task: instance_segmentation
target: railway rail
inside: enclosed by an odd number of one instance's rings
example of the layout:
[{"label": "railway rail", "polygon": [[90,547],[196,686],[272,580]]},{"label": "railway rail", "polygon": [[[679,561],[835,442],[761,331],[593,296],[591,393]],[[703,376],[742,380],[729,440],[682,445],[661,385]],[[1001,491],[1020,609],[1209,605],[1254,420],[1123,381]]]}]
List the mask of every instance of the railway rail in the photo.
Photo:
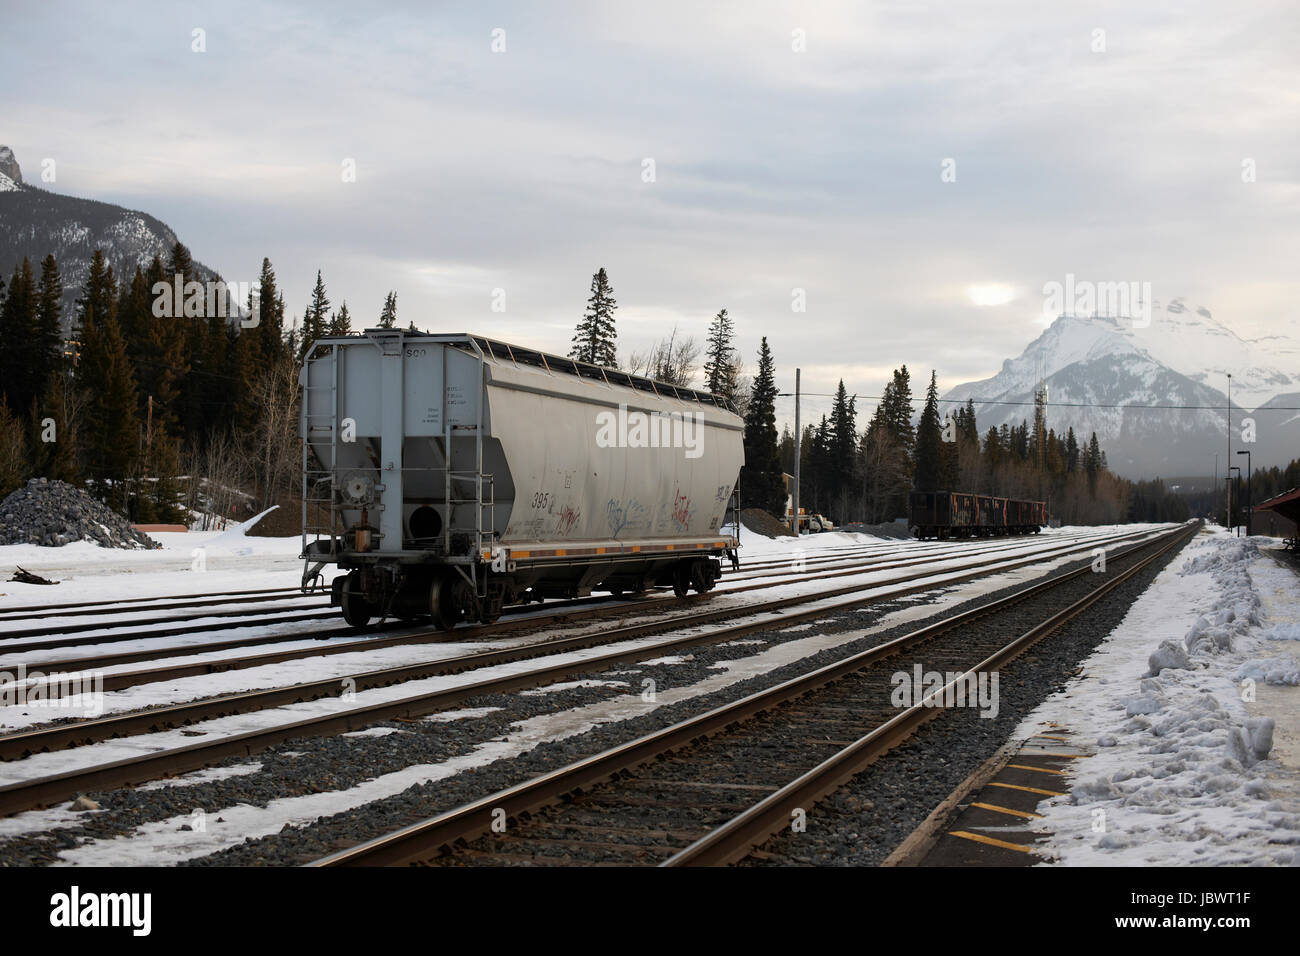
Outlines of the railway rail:
[{"label": "railway rail", "polygon": [[[474,681],[452,688],[359,706],[253,730],[20,781],[0,787],[0,816],[48,804],[87,791],[115,788],[203,767],[229,756],[245,756],[294,737],[352,731],[394,717],[409,718],[434,712],[481,694],[508,691],[550,683],[570,675],[702,643],[721,643],[772,626],[768,612],[780,613],[783,627],[864,604],[945,586],[1087,550],[1095,542],[1088,540],[957,571],[921,571],[874,585],[875,591],[866,594],[861,583],[736,608],[708,609],[658,621],[522,647],[353,675],[350,681],[337,677],[325,681],[239,694],[141,712],[74,722],[0,737],[0,753],[9,758],[140,733],[322,696],[339,696],[345,687],[355,690],[407,681],[434,674],[489,666],[525,656],[555,655],[599,643],[625,642],[660,632],[729,621],[725,626],[699,634],[671,636],[663,641],[616,649],[580,660],[565,660],[525,672]],[[1145,530],[1115,540],[1151,534]],[[818,605],[791,612],[799,604]],[[743,611],[746,621],[733,621]]]},{"label": "railway rail", "polygon": [[[934,704],[959,682],[1002,667],[1191,538],[1199,526],[1189,525],[1111,558],[1112,571],[1101,584],[1011,640],[981,638],[967,651],[962,676],[901,712],[884,704],[890,697],[886,663],[955,634],[972,622],[1044,595],[1092,572],[1088,566],[1021,589],[1001,600],[921,628],[889,642],[411,826],[323,858],[314,864],[321,867],[425,863],[585,861],[679,865],[726,864],[744,857],[773,834],[790,826],[792,811],[808,809],[944,710]],[[764,726],[777,720],[801,728],[797,747],[767,747]],[[737,799],[756,791],[763,797],[752,804]],[[1120,572],[1115,567],[1132,556],[1133,563]],[[809,767],[809,753],[822,752]],[[789,780],[778,788],[772,779]]]},{"label": "railway rail", "polygon": [[[200,655],[318,638],[322,643],[306,648],[222,658],[105,675],[104,690],[116,690],[140,684],[267,665],[297,659],[410,644],[479,640],[546,625],[579,624],[589,619],[636,614],[662,605],[671,608],[699,604],[704,598],[669,599],[656,596],[617,600],[602,596],[547,604],[540,607],[525,605],[507,610],[507,621],[458,629],[451,633],[440,630],[419,630],[390,638],[372,637],[377,631],[406,630],[412,625],[393,621],[377,629],[343,627],[308,633],[293,631],[180,645],[30,662],[28,668],[60,673]],[[731,577],[715,593],[728,594],[801,581],[941,562],[958,556],[985,555],[1015,551],[1014,545],[1001,544],[980,550],[945,549],[913,559],[900,557],[896,548],[878,560],[846,564],[805,562],[805,576],[790,578],[789,560],[749,567],[744,574]],[[170,628],[57,641],[5,644],[16,635],[0,633],[0,665],[13,666],[7,654],[150,639],[205,630],[229,629],[226,625],[216,624],[197,628]],[[264,621],[260,624],[297,622],[335,617],[331,612]],[[766,585],[743,584],[767,577],[783,578]],[[1087,540],[1088,535],[1054,540],[1051,544]],[[554,612],[573,609],[577,612],[561,615]],[[785,567],[784,572],[768,570],[772,567]],[[260,622],[243,622],[242,627]]]}]

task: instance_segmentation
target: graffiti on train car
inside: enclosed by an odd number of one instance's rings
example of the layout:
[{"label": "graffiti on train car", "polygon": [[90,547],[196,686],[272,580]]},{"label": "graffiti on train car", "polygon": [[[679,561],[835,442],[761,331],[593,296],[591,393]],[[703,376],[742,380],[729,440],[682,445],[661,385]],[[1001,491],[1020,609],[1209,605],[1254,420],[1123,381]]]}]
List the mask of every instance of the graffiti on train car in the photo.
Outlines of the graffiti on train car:
[{"label": "graffiti on train car", "polygon": [[674,499],[671,512],[671,517],[674,525],[680,532],[688,528],[691,516],[690,500],[688,496],[681,494],[679,490],[675,490]]},{"label": "graffiti on train car", "polygon": [[635,529],[645,513],[645,509],[635,498],[629,501],[626,506],[622,505],[618,499],[610,498],[607,504],[607,521],[611,537],[616,538],[624,530],[630,527]]},{"label": "graffiti on train car", "polygon": [[581,516],[581,512],[566,504],[560,511],[557,517],[556,529],[556,533],[560,535],[566,535],[570,533],[580,520]]}]

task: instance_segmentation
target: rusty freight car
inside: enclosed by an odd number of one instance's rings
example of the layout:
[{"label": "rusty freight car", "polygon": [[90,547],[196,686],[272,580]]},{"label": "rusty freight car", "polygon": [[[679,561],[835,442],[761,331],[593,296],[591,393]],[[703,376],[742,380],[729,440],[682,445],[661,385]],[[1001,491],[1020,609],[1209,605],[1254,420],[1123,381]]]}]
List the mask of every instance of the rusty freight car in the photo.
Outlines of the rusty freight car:
[{"label": "rusty freight car", "polygon": [[1048,520],[1045,502],[978,495],[960,492],[911,492],[909,525],[918,539],[972,537],[1039,533]]}]

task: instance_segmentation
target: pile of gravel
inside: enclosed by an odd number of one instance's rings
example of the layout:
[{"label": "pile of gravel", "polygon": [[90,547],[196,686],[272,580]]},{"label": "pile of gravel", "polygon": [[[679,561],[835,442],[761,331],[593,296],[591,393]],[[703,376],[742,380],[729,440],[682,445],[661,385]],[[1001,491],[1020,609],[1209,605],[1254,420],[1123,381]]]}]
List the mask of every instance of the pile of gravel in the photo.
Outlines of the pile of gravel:
[{"label": "pile of gravel", "polygon": [[0,501],[0,545],[27,544],[56,547],[79,541],[89,541],[104,547],[128,549],[157,549],[162,546],[145,534],[132,528],[126,519],[92,498],[82,490],[61,481],[35,478]]},{"label": "pile of gravel", "polygon": [[769,538],[786,537],[793,537],[788,526],[764,510],[756,508],[746,508],[741,511],[740,518],[744,527],[750,531]]}]

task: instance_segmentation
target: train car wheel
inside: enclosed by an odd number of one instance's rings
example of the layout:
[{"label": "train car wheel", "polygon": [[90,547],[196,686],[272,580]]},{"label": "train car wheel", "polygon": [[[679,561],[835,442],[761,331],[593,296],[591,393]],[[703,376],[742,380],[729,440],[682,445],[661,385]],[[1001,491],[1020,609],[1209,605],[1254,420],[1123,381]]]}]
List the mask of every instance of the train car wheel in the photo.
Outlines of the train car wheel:
[{"label": "train car wheel", "polygon": [[690,564],[678,564],[673,571],[673,579],[672,579],[674,594],[679,598],[683,598],[687,596],[689,592],[691,583]]},{"label": "train car wheel", "polygon": [[366,600],[362,591],[360,573],[354,570],[348,574],[341,590],[340,601],[344,618],[347,623],[354,627],[366,627],[375,612],[374,607]]},{"label": "train car wheel", "polygon": [[447,577],[436,577],[430,588],[430,612],[434,622],[443,630],[448,631],[454,629],[461,617],[461,610],[454,596],[452,583]]}]

